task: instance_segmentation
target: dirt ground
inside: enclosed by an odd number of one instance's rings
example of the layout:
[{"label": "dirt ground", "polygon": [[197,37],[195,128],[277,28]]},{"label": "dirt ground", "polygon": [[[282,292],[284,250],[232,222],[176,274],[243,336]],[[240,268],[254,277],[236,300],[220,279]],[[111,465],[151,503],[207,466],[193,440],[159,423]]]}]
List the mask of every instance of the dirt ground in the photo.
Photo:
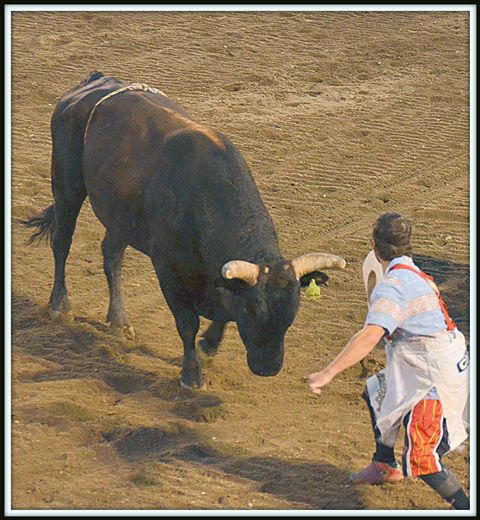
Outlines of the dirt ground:
[{"label": "dirt ground", "polygon": [[[382,367],[384,354],[378,349],[365,362],[344,372],[317,398],[309,394],[304,377],[328,363],[363,322],[366,308],[361,269],[373,220],[384,211],[397,210],[414,220],[414,246],[420,265],[437,276],[452,315],[465,335],[469,333],[469,17],[463,12],[14,12],[12,26],[12,509],[379,510],[449,509],[448,505],[419,480],[408,480],[393,486],[356,488],[346,482],[347,475],[369,463],[373,450],[368,413],[360,396],[366,375]],[[335,252],[348,260],[344,272],[331,272],[331,284],[322,290],[320,300],[302,298],[301,309],[287,336],[284,369],[274,378],[260,378],[249,372],[235,324],[229,324],[220,352],[204,369],[208,390],[195,392],[180,388],[181,343],[148,258],[128,248],[123,276],[126,306],[139,338],[125,342],[110,334],[105,322],[108,299],[100,249],[103,229],[86,201],[80,215],[68,264],[67,279],[74,311],[73,322],[50,322],[46,306],[53,278],[53,258],[48,246],[26,246],[29,232],[17,222],[51,205],[49,120],[58,97],[95,69],[127,81],[146,83],[162,90],[188,110],[192,118],[226,133],[244,154],[276,225],[286,259],[312,251]],[[446,458],[465,488],[469,488],[469,447]],[[396,451],[401,456],[402,437]]]}]

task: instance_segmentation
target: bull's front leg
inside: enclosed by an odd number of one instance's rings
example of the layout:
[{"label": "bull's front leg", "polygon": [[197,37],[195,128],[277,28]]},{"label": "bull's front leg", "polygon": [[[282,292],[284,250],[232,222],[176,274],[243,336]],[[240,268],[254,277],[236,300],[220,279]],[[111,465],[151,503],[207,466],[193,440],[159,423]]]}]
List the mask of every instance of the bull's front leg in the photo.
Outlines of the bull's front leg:
[{"label": "bull's front leg", "polygon": [[205,388],[201,373],[200,363],[195,350],[196,336],[198,332],[200,323],[199,317],[194,311],[190,303],[191,299],[190,295],[186,292],[179,280],[177,280],[173,272],[164,268],[161,266],[153,264],[157,273],[162,291],[175,319],[177,330],[182,340],[184,349],[184,353],[182,369],[180,380],[181,386],[191,389],[199,388],[201,389]]},{"label": "bull's front leg", "polygon": [[214,356],[218,351],[219,346],[223,336],[224,330],[227,322],[221,321],[213,321],[205,332],[203,336],[199,340],[198,345],[201,351],[208,356]]},{"label": "bull's front leg", "polygon": [[184,355],[180,382],[181,386],[192,389],[197,388],[203,389],[205,386],[203,382],[200,365],[195,349],[195,340],[199,327],[200,320],[192,311],[184,308],[179,310],[178,306],[174,313],[177,329],[183,342],[184,350]]},{"label": "bull's front leg", "polygon": [[201,373],[200,363],[195,350],[196,335],[199,329],[200,322],[199,318],[191,309],[184,305],[174,296],[165,294],[164,292],[167,301],[175,319],[177,329],[183,343],[184,353],[182,369],[180,380],[181,386],[191,389],[197,388],[204,389],[204,385]]}]

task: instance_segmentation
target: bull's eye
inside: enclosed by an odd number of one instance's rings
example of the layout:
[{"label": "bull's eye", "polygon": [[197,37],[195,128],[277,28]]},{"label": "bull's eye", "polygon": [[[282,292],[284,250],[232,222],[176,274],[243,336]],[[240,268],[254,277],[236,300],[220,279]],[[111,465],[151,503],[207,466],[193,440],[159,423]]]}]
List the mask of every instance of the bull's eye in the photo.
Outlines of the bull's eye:
[{"label": "bull's eye", "polygon": [[245,314],[249,316],[254,316],[254,309],[247,306],[246,308],[245,306],[243,310],[244,314]]},{"label": "bull's eye", "polygon": [[243,312],[247,315],[251,317],[256,317],[258,311],[257,307],[254,302],[247,302],[244,308]]}]

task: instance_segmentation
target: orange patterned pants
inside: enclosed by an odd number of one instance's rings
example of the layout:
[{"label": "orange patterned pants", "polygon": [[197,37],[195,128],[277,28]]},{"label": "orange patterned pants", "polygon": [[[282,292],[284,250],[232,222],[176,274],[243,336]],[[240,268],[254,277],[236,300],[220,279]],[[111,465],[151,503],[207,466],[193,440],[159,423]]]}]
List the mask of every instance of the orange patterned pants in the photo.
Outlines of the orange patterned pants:
[{"label": "orange patterned pants", "polygon": [[406,416],[404,420],[405,434],[405,443],[403,457],[403,471],[406,476],[422,476],[442,471],[441,457],[449,451],[448,435],[440,401],[433,399],[423,399]]}]

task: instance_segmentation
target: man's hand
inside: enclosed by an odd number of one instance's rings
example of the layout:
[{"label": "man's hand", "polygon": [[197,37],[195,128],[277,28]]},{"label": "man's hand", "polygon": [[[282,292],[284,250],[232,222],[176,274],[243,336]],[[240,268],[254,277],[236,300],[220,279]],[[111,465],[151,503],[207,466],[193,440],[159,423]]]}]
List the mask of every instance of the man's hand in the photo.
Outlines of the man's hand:
[{"label": "man's hand", "polygon": [[375,347],[377,343],[384,335],[385,331],[381,326],[369,324],[354,335],[340,353],[326,368],[319,372],[311,374],[308,379],[310,389],[314,394],[319,395],[322,388],[328,384],[333,378],[344,370],[352,366],[367,356]]},{"label": "man's hand", "polygon": [[322,370],[322,371],[310,374],[308,377],[309,389],[316,395],[320,395],[321,389],[329,383],[333,378],[333,374],[327,369]]}]

